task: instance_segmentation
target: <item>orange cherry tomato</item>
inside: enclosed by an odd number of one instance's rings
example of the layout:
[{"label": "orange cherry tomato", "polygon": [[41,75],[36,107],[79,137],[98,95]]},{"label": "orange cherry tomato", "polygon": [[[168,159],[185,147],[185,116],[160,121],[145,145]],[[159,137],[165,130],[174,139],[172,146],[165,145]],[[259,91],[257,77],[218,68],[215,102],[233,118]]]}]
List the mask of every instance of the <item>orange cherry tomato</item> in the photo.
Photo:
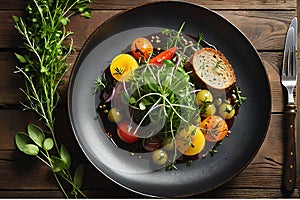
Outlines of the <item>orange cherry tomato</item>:
[{"label": "orange cherry tomato", "polygon": [[131,45],[131,53],[132,55],[136,60],[145,59],[145,61],[147,61],[149,57],[153,52],[153,47],[151,43],[148,39],[144,38],[138,38],[134,40]]},{"label": "orange cherry tomato", "polygon": [[127,143],[133,143],[137,141],[138,139],[139,138],[135,135],[134,134],[135,129],[132,127],[126,122],[120,122],[122,123],[118,124],[117,131],[117,133],[120,139]]},{"label": "orange cherry tomato", "polygon": [[222,140],[228,133],[228,126],[224,119],[223,118],[219,116],[214,115],[212,116],[207,117],[200,123],[200,127],[203,132],[205,136],[205,139],[211,142],[216,142]]}]

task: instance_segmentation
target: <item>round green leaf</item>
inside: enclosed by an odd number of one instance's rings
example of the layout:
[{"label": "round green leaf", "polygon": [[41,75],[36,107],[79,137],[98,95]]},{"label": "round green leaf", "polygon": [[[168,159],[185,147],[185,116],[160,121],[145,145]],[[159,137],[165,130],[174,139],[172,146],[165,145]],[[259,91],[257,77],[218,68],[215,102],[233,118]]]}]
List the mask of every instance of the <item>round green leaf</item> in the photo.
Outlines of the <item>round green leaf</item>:
[{"label": "round green leaf", "polygon": [[46,138],[43,143],[43,148],[48,151],[52,149],[54,145],[54,142],[52,138]]},{"label": "round green leaf", "polygon": [[24,144],[23,152],[28,155],[33,156],[34,156],[38,155],[39,151],[39,147],[33,144],[26,144],[25,146]]},{"label": "round green leaf", "polygon": [[29,124],[28,127],[28,133],[29,137],[33,140],[35,144],[42,148],[43,143],[45,139],[45,136],[42,130],[38,126],[31,124]]},{"label": "round green leaf", "polygon": [[17,132],[19,133],[16,133],[15,137],[15,141],[16,145],[20,151],[24,151],[24,146],[32,141],[30,139],[25,133]]}]

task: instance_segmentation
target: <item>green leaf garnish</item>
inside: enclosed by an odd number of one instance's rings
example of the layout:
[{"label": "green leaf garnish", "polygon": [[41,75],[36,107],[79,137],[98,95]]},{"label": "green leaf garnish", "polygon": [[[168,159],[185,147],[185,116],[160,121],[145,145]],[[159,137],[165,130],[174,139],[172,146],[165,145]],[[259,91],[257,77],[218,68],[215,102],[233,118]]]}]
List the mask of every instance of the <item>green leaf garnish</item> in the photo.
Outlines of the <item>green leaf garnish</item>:
[{"label": "green leaf garnish", "polygon": [[32,124],[29,124],[27,130],[28,128],[28,134],[29,136],[34,142],[36,144],[40,147],[43,147],[43,143],[45,139],[45,136],[42,130],[38,127]]}]

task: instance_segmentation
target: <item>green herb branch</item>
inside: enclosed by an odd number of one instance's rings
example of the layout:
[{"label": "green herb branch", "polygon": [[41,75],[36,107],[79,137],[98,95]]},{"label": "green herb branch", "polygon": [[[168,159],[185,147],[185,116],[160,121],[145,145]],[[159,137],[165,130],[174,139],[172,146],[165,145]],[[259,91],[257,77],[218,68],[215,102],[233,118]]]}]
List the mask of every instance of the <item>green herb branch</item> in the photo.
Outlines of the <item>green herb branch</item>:
[{"label": "green herb branch", "polygon": [[[23,39],[23,46],[22,53],[15,53],[16,57],[22,65],[22,67],[17,67],[16,73],[24,77],[24,87],[20,89],[26,97],[26,101],[22,103],[24,109],[31,110],[38,114],[48,130],[45,131],[41,128],[32,124],[28,124],[27,133],[18,132],[15,136],[15,141],[18,149],[28,155],[34,156],[51,168],[56,181],[66,198],[70,197],[77,198],[79,193],[82,197],[86,198],[85,194],[80,190],[83,181],[84,171],[82,164],[76,167],[74,174],[71,173],[71,156],[66,147],[62,144],[59,146],[55,133],[55,118],[54,114],[60,99],[60,93],[59,86],[63,83],[63,79],[70,66],[66,61],[67,57],[73,52],[73,40],[67,38],[74,33],[66,30],[66,26],[70,20],[70,17],[76,13],[81,13],[81,15],[88,18],[91,17],[90,10],[87,6],[91,0],[47,0],[31,0],[26,7],[26,18],[13,16],[15,27]],[[67,193],[59,177],[60,177],[72,186],[72,190],[70,194]]]}]

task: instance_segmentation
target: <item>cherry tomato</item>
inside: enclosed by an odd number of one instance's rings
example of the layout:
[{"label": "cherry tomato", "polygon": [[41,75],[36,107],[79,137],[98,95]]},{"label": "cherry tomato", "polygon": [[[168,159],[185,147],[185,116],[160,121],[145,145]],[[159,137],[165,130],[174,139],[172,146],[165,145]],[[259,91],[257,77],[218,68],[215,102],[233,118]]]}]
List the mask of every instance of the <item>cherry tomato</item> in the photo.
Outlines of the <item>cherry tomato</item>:
[{"label": "cherry tomato", "polygon": [[155,164],[159,165],[163,165],[167,162],[168,158],[168,156],[167,152],[161,149],[157,149],[159,150],[155,150],[152,154],[152,159]]},{"label": "cherry tomato", "polygon": [[147,61],[149,57],[153,52],[153,47],[151,43],[148,39],[144,38],[138,38],[134,40],[131,45],[131,53],[133,57],[137,60],[143,59],[144,58],[146,62]]},{"label": "cherry tomato", "polygon": [[205,103],[209,103],[213,102],[213,97],[210,91],[205,89],[203,89],[199,91],[196,95],[196,103],[200,106],[204,104]]},{"label": "cherry tomato", "polygon": [[132,76],[132,72],[138,67],[138,64],[134,57],[128,54],[120,54],[114,58],[111,63],[110,68],[111,75],[118,81],[122,82],[127,80]]},{"label": "cherry tomato", "polygon": [[120,139],[121,139],[125,142],[129,143],[133,143],[137,141],[138,139],[138,137],[137,136],[133,134],[135,130],[134,129],[134,128],[130,126],[127,122],[120,122],[122,123],[118,124],[117,131],[117,133]]},{"label": "cherry tomato", "polygon": [[122,120],[122,116],[120,112],[119,112],[117,108],[114,107],[110,109],[108,113],[108,118],[110,121],[118,123],[119,122]]},{"label": "cherry tomato", "polygon": [[230,104],[226,103],[224,103],[220,105],[219,110],[219,115],[224,118],[226,119],[230,119],[235,115],[235,111],[234,107]]},{"label": "cherry tomato", "polygon": [[151,65],[152,64],[161,65],[164,60],[171,60],[174,56],[177,50],[177,47],[174,47],[170,48],[162,52],[150,60]]},{"label": "cherry tomato", "polygon": [[210,103],[209,103],[207,104],[206,104],[202,106],[201,105],[201,109],[200,112],[202,117],[206,117],[211,116],[215,114],[216,108],[214,104]]},{"label": "cherry tomato", "polygon": [[219,116],[214,115],[206,118],[200,123],[200,127],[203,132],[205,136],[205,139],[211,142],[216,142],[223,139],[228,133],[228,126],[224,119],[223,118]]},{"label": "cherry tomato", "polygon": [[200,128],[195,126],[190,126],[187,132],[184,128],[180,133],[179,132],[176,136],[176,145],[179,151],[185,155],[190,156],[192,156],[200,153],[204,147],[205,145],[205,138]]}]

